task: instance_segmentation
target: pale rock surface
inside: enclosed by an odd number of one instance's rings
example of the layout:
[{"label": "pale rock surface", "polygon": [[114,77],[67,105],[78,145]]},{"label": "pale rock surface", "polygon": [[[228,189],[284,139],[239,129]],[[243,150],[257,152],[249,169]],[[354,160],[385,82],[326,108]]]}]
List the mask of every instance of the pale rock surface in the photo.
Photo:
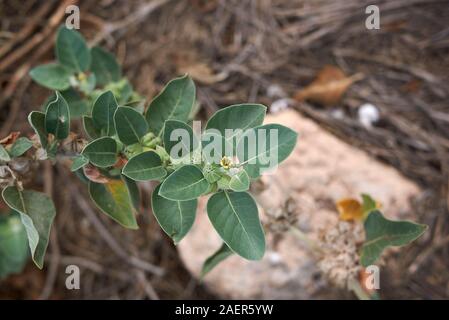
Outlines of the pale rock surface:
[{"label": "pale rock surface", "polygon": [[[234,255],[221,263],[205,277],[204,282],[213,292],[225,298],[242,299],[260,298],[265,299],[306,299],[323,297],[322,291],[329,292],[327,281],[321,277],[313,252],[289,232],[275,235],[267,225],[270,216],[281,216],[287,209],[293,217],[295,225],[308,234],[310,238],[317,239],[320,230],[331,224],[336,224],[338,215],[335,208],[335,202],[344,197],[359,197],[361,193],[368,193],[382,204],[385,215],[390,218],[412,218],[406,213],[410,207],[409,199],[421,193],[419,188],[400,174],[394,169],[371,158],[366,154],[342,141],[318,126],[315,122],[300,115],[291,109],[274,115],[267,116],[266,123],[280,123],[293,129],[299,133],[298,144],[291,156],[278,168],[274,175],[264,176],[261,183],[257,183],[252,188],[261,207],[260,215],[265,227],[267,242],[267,251],[262,261],[251,262]],[[199,202],[197,218],[192,230],[178,246],[181,257],[186,267],[194,276],[198,277],[203,261],[216,250],[222,243],[209,221],[205,209],[208,198],[202,198]]]}]

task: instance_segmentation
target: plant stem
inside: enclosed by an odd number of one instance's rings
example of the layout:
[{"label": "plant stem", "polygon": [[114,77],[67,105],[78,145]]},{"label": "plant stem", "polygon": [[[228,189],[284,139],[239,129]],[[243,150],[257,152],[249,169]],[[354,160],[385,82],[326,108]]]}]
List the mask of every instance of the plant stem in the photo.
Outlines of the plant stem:
[{"label": "plant stem", "polygon": [[295,226],[291,225],[289,230],[291,233],[293,235],[298,239],[305,243],[309,249],[313,250],[315,252],[319,253],[320,255],[324,254],[324,253],[321,247],[313,240],[308,237],[305,233]]},{"label": "plant stem", "polygon": [[348,281],[348,289],[354,292],[354,293],[360,301],[361,300],[371,300],[371,298],[363,289],[358,281],[354,279],[352,279]]}]

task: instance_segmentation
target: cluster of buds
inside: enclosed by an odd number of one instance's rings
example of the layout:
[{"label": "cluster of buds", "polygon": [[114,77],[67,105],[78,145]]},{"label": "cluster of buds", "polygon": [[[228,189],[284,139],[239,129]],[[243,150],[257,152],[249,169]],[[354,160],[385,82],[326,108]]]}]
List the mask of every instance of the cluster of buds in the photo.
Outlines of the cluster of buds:
[{"label": "cluster of buds", "polygon": [[[126,148],[125,152],[127,157],[130,158],[133,156],[146,151],[155,151],[158,153],[157,147],[158,145],[159,147],[162,142],[161,138],[156,136],[151,132],[150,132],[145,135],[142,138],[141,142],[130,145]],[[158,155],[160,156],[163,161],[163,157],[166,158],[165,155]]]}]

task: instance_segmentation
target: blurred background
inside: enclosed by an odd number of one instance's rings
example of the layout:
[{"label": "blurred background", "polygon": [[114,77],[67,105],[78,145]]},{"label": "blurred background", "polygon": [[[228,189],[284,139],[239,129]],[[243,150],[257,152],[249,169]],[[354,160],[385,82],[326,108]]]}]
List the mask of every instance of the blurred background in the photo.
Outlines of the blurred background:
[{"label": "blurred background", "polygon": [[[116,55],[134,89],[149,100],[172,78],[188,72],[195,79],[200,110],[198,116],[204,120],[221,107],[242,102],[258,102],[268,106],[271,114],[287,108],[315,121],[325,130],[382,162],[392,166],[421,187],[421,196],[413,203],[413,214],[417,220],[430,226],[428,235],[384,265],[382,298],[449,299],[449,189],[449,0],[392,0],[384,1],[338,0],[84,0],[74,1],[0,0],[0,139],[12,132],[32,133],[27,121],[28,112],[40,109],[50,92],[31,81],[28,72],[34,66],[54,59],[53,48],[57,28],[66,19],[65,8],[72,3],[80,7],[80,32],[93,44],[100,44]],[[22,272],[0,281],[0,298],[56,299],[89,298],[155,299],[219,298],[186,270],[175,248],[149,213],[149,199],[144,198],[139,232],[129,232],[97,213],[75,179],[65,167],[43,165],[38,175],[28,183],[40,191],[49,180],[58,212],[47,255],[45,269],[41,272],[30,261]],[[69,264],[80,265],[84,284],[80,290],[65,290],[65,266]],[[368,30],[365,25],[367,5],[377,5],[380,9],[380,29]],[[125,261],[131,257],[163,269],[166,275],[160,276],[145,269],[133,268]],[[344,290],[337,290],[332,297],[355,298]],[[403,271],[417,259],[419,265],[411,272]]]}]

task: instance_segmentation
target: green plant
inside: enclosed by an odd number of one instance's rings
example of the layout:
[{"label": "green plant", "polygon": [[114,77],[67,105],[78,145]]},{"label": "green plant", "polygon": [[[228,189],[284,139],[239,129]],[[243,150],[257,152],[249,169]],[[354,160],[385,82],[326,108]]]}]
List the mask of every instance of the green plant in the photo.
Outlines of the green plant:
[{"label": "green plant", "polygon": [[[245,104],[230,106],[219,111],[209,120],[203,132],[194,132],[190,124],[195,102],[195,85],[187,75],[170,81],[158,96],[153,99],[145,111],[140,96],[133,91],[128,81],[121,77],[120,67],[112,55],[98,47],[89,49],[83,37],[77,32],[60,27],[56,42],[56,62],[35,67],[29,74],[35,81],[50,89],[57,90],[46,102],[42,111],[33,111],[29,116],[29,122],[37,134],[34,143],[26,138],[20,138],[0,149],[5,164],[10,164],[31,148],[35,149],[34,158],[57,160],[61,155],[73,159],[71,170],[87,182],[89,194],[98,208],[115,221],[127,228],[137,229],[136,210],[139,200],[138,182],[153,180],[160,182],[152,196],[153,213],[164,231],[177,243],[185,236],[194,223],[198,197],[212,193],[208,203],[208,214],[213,225],[224,241],[233,251],[247,259],[256,260],[262,258],[265,250],[265,240],[255,201],[249,193],[250,177],[257,178],[262,167],[269,168],[262,159],[276,153],[278,163],[288,156],[296,144],[297,134],[288,128],[278,125],[262,125],[267,108],[258,104]],[[39,192],[24,190],[19,177],[11,170],[11,178],[3,192],[5,203],[18,212],[26,229],[33,259],[42,268],[50,230],[55,214],[54,205],[47,196]],[[258,149],[251,160],[248,144],[244,144],[250,134],[249,129],[263,132],[256,142],[267,139],[266,134],[273,130],[279,133],[279,143],[273,142],[266,150]],[[71,120],[82,119],[87,140],[82,140],[70,131]],[[172,135],[180,130],[188,134],[187,140]],[[227,129],[243,129],[228,136]],[[238,149],[240,159],[235,158]]]},{"label": "green plant", "polygon": [[[120,67],[113,55],[98,47],[89,48],[82,36],[75,31],[60,27],[56,42],[56,62],[38,66],[31,70],[30,75],[36,82],[56,92],[47,99],[42,111],[32,111],[27,119],[36,133],[32,140],[12,134],[0,144],[0,163],[4,202],[18,214],[24,227],[32,257],[38,267],[42,269],[52,223],[56,213],[53,203],[46,194],[24,189],[22,181],[28,167],[19,168],[21,162],[49,159],[54,162],[68,156],[72,161],[71,169],[87,186],[91,199],[102,212],[126,228],[137,229],[136,213],[140,197],[137,182],[154,180],[159,182],[151,197],[153,213],[164,232],[176,243],[182,240],[194,223],[198,197],[211,194],[207,204],[207,211],[210,221],[224,242],[221,248],[205,262],[203,274],[233,252],[248,260],[260,260],[265,253],[265,239],[256,203],[248,191],[251,179],[257,179],[264,170],[272,169],[288,157],[296,145],[297,133],[279,124],[262,125],[267,108],[259,104],[243,104],[230,106],[219,111],[210,118],[203,130],[191,126],[195,110],[195,85],[187,75],[170,81],[145,109],[145,100],[134,91],[128,80],[122,77]],[[84,134],[70,132],[72,121],[83,121]],[[372,254],[365,255],[367,262],[379,254],[372,249]],[[385,224],[377,219],[373,223]]]},{"label": "green plant", "polygon": [[20,218],[17,212],[12,211],[5,214],[0,215],[0,279],[10,274],[21,272],[25,265],[29,257],[28,241],[24,225],[21,223]]}]

